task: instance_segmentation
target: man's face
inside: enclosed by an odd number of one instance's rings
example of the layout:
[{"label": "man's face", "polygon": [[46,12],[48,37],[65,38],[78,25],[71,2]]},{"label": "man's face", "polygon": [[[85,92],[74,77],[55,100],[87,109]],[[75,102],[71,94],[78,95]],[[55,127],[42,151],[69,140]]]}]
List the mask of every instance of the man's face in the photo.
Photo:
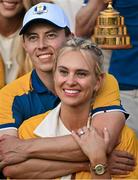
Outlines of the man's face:
[{"label": "man's face", "polygon": [[55,56],[55,52],[60,48],[67,39],[64,29],[59,29],[56,27],[55,26],[43,23],[32,24],[25,35],[24,36],[24,40],[23,45],[26,51],[29,55],[36,70],[40,72],[51,72],[53,67],[53,61]]},{"label": "man's face", "polygon": [[0,16],[4,17],[5,18],[12,18],[19,14],[23,9],[24,7],[22,1],[23,0],[0,0]]}]

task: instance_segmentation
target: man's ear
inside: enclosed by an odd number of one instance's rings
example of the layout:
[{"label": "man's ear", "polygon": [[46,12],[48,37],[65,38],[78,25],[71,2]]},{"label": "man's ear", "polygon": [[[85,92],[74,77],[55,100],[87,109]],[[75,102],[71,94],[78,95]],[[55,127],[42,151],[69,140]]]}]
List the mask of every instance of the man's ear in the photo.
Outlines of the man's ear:
[{"label": "man's ear", "polygon": [[25,43],[25,38],[23,34],[22,39],[22,45],[26,52],[27,52],[26,44]]},{"label": "man's ear", "polygon": [[72,33],[68,36],[67,40],[69,40],[73,38],[75,37],[73,36],[75,36],[73,32],[70,32]]}]

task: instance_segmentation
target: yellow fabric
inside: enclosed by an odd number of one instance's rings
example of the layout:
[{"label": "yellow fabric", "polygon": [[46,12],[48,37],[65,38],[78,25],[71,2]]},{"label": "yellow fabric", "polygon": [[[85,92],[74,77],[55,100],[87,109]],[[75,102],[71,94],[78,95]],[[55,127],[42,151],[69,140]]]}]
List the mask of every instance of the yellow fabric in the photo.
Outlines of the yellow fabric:
[{"label": "yellow fabric", "polygon": [[14,81],[10,84],[6,85],[5,87],[0,90],[0,124],[12,123],[15,122],[15,121],[12,116],[12,104],[15,96],[23,94],[28,92],[30,88],[30,77],[31,73],[29,73],[20,78]]},{"label": "yellow fabric", "polygon": [[[120,144],[115,148],[118,150],[126,151],[133,155],[135,157],[137,165],[136,164],[135,170],[127,175],[119,176],[115,176],[111,177],[114,179],[118,179],[122,177],[122,178],[129,179],[131,178],[136,179],[138,178],[138,141],[135,134],[131,129],[126,126],[125,126],[122,131],[121,137],[120,140]],[[31,118],[23,122],[23,123],[20,127],[18,132],[21,139],[24,139],[37,138],[37,136],[33,134],[33,132],[37,126],[38,126],[48,113],[49,112],[42,114]],[[76,174],[76,179],[89,179],[91,178],[91,174],[87,172],[81,172]]]},{"label": "yellow fabric", "polygon": [[138,179],[138,140],[136,136],[136,135],[133,130],[126,126],[125,127],[122,132],[121,137],[120,144],[115,148],[118,150],[122,150],[126,151],[131,154],[134,155],[134,156],[136,160],[136,165],[135,170],[128,175],[126,176],[115,176],[119,178],[120,177],[127,177],[127,179]]},{"label": "yellow fabric", "polygon": [[0,57],[0,90],[3,86],[4,88],[5,82],[5,77],[4,70],[4,66],[3,61],[1,55]]},{"label": "yellow fabric", "polygon": [[33,133],[34,129],[39,125],[44,118],[45,118],[49,111],[48,112],[38,115],[28,119],[29,120],[24,121],[21,126],[20,126],[18,130],[18,134],[21,139],[27,139],[34,138],[38,137],[34,134]]},{"label": "yellow fabric", "polygon": [[103,84],[98,93],[95,100],[93,107],[93,109],[96,109],[98,107],[102,107],[116,105],[120,105],[120,99],[119,88],[117,80],[110,74],[106,74],[105,77]]}]

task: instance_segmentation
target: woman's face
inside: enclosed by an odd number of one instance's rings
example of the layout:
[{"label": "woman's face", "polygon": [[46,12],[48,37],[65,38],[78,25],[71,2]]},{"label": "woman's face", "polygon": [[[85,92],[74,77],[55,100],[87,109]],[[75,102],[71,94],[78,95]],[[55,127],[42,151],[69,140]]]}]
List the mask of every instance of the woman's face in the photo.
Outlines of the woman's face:
[{"label": "woman's face", "polygon": [[84,59],[84,57],[80,51],[72,51],[71,49],[71,51],[63,53],[58,59],[57,66],[54,74],[55,88],[57,94],[63,103],[67,105],[73,106],[77,106],[83,104],[84,106],[87,102],[88,103],[90,104],[94,91],[97,91],[99,87],[99,80],[96,78],[95,73],[95,61],[91,59],[93,57],[87,53],[85,57]]},{"label": "woman's face", "polygon": [[22,0],[1,0],[0,3],[0,16],[2,16],[6,18],[12,18],[19,15],[20,11],[21,13],[24,8]]}]

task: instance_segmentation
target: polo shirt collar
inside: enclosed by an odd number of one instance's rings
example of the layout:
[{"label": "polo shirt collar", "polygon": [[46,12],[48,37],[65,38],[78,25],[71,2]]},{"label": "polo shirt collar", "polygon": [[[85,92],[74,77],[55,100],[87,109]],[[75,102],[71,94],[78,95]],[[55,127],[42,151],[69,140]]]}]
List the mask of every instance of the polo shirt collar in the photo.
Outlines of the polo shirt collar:
[{"label": "polo shirt collar", "polygon": [[36,129],[32,132],[36,135],[40,137],[53,137],[57,136],[56,131],[57,133],[58,122],[59,118],[59,114],[61,106],[61,102],[58,106],[48,113],[48,114],[44,119],[36,128]]},{"label": "polo shirt collar", "polygon": [[38,93],[46,93],[50,92],[48,89],[43,83],[40,79],[36,72],[36,70],[33,70],[31,76],[31,82],[33,90],[34,90]]}]

